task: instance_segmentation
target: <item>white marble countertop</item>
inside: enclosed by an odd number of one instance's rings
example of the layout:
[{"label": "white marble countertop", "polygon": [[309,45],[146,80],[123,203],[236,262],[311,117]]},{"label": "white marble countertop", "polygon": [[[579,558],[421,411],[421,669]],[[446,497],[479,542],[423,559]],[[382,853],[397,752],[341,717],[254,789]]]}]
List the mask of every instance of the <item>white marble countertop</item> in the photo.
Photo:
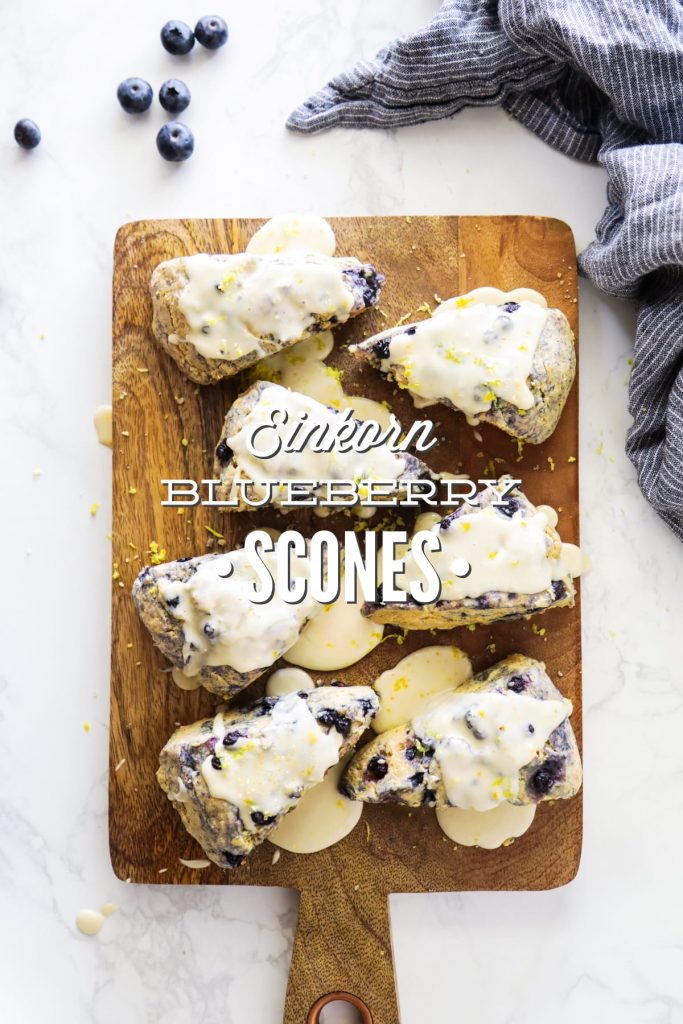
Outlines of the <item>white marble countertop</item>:
[{"label": "white marble countertop", "polygon": [[[0,143],[0,374],[4,492],[0,740],[4,764],[0,802],[0,915],[3,922],[0,999],[8,1019],[86,1024],[218,1022],[276,1024],[281,1017],[296,908],[295,894],[279,890],[136,887],[113,878],[107,846],[107,761],[110,553],[110,452],[95,442],[92,411],[110,398],[111,245],[119,223],[141,217],[262,215],[292,209],[326,214],[531,213],[564,218],[584,247],[604,206],[605,175],[553,152],[497,109],[467,111],[454,120],[384,134],[337,132],[310,138],[294,137],[282,128],[287,112],[330,75],[431,15],[437,0],[305,0],[231,4],[224,10],[233,36],[224,52],[194,53],[186,63],[163,53],[157,32],[170,15],[194,22],[204,11],[186,2],[14,2],[3,20],[3,119]],[[585,672],[585,839],[581,872],[570,887],[549,893],[399,896],[391,902],[402,1022],[477,1020],[487,1024],[596,1021],[608,1024],[683,1022],[683,876],[681,872],[683,691],[679,638],[683,550],[643,501],[623,450],[633,311],[581,284],[581,467],[583,540],[595,566],[583,585]],[[116,83],[136,73],[158,85],[173,73],[188,80],[195,96],[186,116],[196,133],[196,155],[184,166],[164,165],[153,144],[163,111],[131,119],[115,103]],[[120,906],[94,940],[75,930],[75,912],[108,900]],[[42,125],[43,145],[27,156],[12,143],[12,124],[25,115]]]}]

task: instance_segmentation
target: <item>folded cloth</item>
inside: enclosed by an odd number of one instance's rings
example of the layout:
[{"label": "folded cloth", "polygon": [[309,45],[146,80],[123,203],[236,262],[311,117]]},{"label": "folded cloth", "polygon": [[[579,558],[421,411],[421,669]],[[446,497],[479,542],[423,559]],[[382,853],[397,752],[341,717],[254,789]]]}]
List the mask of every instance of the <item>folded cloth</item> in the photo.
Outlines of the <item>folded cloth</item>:
[{"label": "folded cloth", "polygon": [[683,4],[678,0],[446,0],[424,30],[395,40],[375,57],[338,76],[290,115],[288,128],[311,133],[335,126],[389,128],[453,115],[466,106],[499,104],[556,149],[580,159],[600,162],[608,173],[608,206],[596,229],[596,239],[579,257],[579,269],[608,294],[639,300],[635,354],[629,389],[629,409],[634,421],[627,434],[626,448],[648,502],[683,540]]}]

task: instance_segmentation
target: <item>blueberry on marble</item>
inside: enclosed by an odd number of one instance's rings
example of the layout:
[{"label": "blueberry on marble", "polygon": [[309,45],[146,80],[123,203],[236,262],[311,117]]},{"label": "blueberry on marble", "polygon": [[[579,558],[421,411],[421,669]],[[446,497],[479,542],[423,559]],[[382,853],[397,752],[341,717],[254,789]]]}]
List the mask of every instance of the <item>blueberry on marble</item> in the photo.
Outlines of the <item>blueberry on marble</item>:
[{"label": "blueberry on marble", "polygon": [[385,777],[389,770],[388,760],[383,755],[375,755],[368,763],[365,774],[371,781],[379,781]]},{"label": "blueberry on marble", "polygon": [[189,106],[191,99],[191,93],[188,87],[182,80],[176,79],[168,79],[161,86],[159,92],[159,100],[163,108],[170,113],[175,114],[182,112]]},{"label": "blueberry on marble", "polygon": [[216,15],[211,15],[200,18],[195,27],[194,34],[198,42],[207,49],[214,50],[221,48],[227,41],[229,32],[226,22],[220,17]]},{"label": "blueberry on marble", "polygon": [[41,132],[37,124],[28,118],[25,118],[18,121],[14,127],[14,137],[17,144],[22,148],[26,150],[31,150],[37,147],[41,140]]},{"label": "blueberry on marble", "polygon": [[182,21],[174,20],[170,20],[162,27],[160,35],[162,44],[167,51],[174,55],[184,55],[190,52],[194,45],[195,41],[195,37],[190,27]]},{"label": "blueberry on marble", "polygon": [[174,120],[162,126],[157,135],[156,142],[159,153],[166,161],[179,162],[187,160],[192,155],[194,148],[194,137],[192,131],[182,123]]},{"label": "blueberry on marble", "polygon": [[131,77],[121,82],[117,89],[117,98],[124,111],[130,114],[137,114],[145,112],[151,105],[153,97],[152,87],[146,80],[136,77]]}]

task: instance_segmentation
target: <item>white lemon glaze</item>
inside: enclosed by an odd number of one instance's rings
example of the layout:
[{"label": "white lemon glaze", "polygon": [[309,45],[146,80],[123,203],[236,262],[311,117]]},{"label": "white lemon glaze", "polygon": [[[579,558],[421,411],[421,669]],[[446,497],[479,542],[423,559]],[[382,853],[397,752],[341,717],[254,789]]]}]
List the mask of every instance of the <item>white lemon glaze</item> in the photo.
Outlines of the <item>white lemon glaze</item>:
[{"label": "white lemon glaze", "polygon": [[84,935],[93,936],[99,933],[105,920],[105,916],[99,912],[85,907],[76,914],[76,923],[77,927]]},{"label": "white lemon glaze", "polygon": [[330,257],[334,255],[336,247],[336,239],[333,230],[327,221],[317,215],[284,213],[274,216],[255,232],[246,247],[246,252],[260,254],[291,252],[308,252]]},{"label": "white lemon glaze", "polygon": [[192,343],[205,358],[235,360],[249,353],[262,353],[261,338],[268,337],[283,343],[292,343],[302,338],[319,316],[335,317],[340,321],[347,319],[354,302],[352,290],[337,261],[330,257],[295,252],[280,254],[239,253],[218,259],[208,254],[197,254],[185,258],[187,281],[178,298],[178,306],[189,328],[181,339],[175,335],[168,336],[170,344],[180,340]]},{"label": "white lemon glaze", "polygon": [[94,424],[99,443],[105,446],[112,447],[113,441],[113,413],[111,405],[100,405],[95,411],[93,419]]},{"label": "white lemon glaze", "polygon": [[[261,604],[252,602],[252,586],[259,579],[244,550],[236,550],[203,562],[192,576],[185,582],[160,579],[157,586],[165,602],[178,600],[175,606],[168,609],[170,614],[181,621],[184,635],[183,655],[184,659],[183,677],[194,677],[205,666],[229,666],[242,673],[269,666],[281,656],[298,638],[300,628],[305,619],[318,613],[321,606],[308,595],[299,604],[289,604],[283,601],[276,589],[270,601]],[[309,566],[308,559],[300,558],[293,563],[292,574],[296,577],[305,575]],[[276,578],[276,552],[260,556],[271,573]]]},{"label": "white lemon glaze", "polygon": [[[550,552],[546,529],[557,518],[554,510],[540,505],[531,516],[524,518],[520,509],[510,517],[503,515],[491,505],[470,514],[455,518],[443,529],[437,523],[430,528],[440,539],[442,550],[430,553],[429,559],[442,580],[441,600],[458,600],[477,597],[491,591],[525,594],[539,593],[547,589],[553,581],[577,575],[581,572],[580,551],[575,545],[562,544],[559,556]],[[397,586],[407,591],[410,582],[423,577],[411,553],[406,556],[404,572],[397,575]],[[464,560],[471,565],[471,572],[465,577],[454,575]]]},{"label": "white lemon glaze", "polygon": [[472,676],[471,662],[465,653],[456,647],[444,645],[426,647],[407,655],[395,666],[382,673],[373,684],[381,700],[380,708],[372,723],[372,727],[378,734],[412,720],[426,702],[440,693],[453,690]]},{"label": "white lemon glaze", "polygon": [[519,792],[519,770],[533,760],[542,749],[551,733],[571,714],[573,704],[568,700],[543,700],[516,693],[477,693],[456,692],[438,696],[428,703],[412,721],[412,727],[418,739],[434,749],[448,801],[453,806],[485,812],[505,801],[514,801]]},{"label": "white lemon glaze", "polygon": [[[208,755],[201,766],[201,773],[212,797],[225,800],[237,807],[245,828],[253,830],[256,826],[251,816],[257,812],[268,818],[284,812],[294,806],[302,790],[322,781],[326,771],[338,761],[342,738],[336,729],[330,729],[327,733],[319,727],[305,700],[296,693],[290,693],[260,718],[247,737],[240,738],[228,748],[221,743],[226,730],[222,713],[216,716],[213,733],[217,737],[216,756]],[[219,758],[222,767],[214,767],[215,756]]]},{"label": "white lemon glaze", "polygon": [[[399,333],[392,333],[389,355],[380,361],[382,369],[388,372],[392,366],[400,365],[405,383],[417,407],[427,406],[447,398],[475,424],[479,415],[489,410],[495,398],[500,398],[525,411],[533,407],[534,397],[527,384],[538,341],[547,319],[547,309],[543,297],[527,289],[505,294],[496,289],[482,288],[468,294],[447,300],[435,309],[430,319],[409,325]],[[517,308],[507,310],[501,307],[504,302],[514,302]]]},{"label": "white lemon glaze", "polygon": [[443,832],[456,844],[464,846],[475,846],[485,849],[497,849],[508,841],[524,834],[530,827],[534,819],[537,805],[533,804],[515,805],[505,802],[487,811],[466,810],[459,808],[440,808],[436,810],[437,821]]},{"label": "white lemon glaze", "polygon": [[[254,448],[265,453],[271,451],[275,438],[284,438],[300,420],[308,427],[326,428],[331,436],[340,426],[338,414],[311,398],[275,384],[262,391],[257,403],[243,419],[237,432],[226,439],[236,458],[239,475],[253,482],[257,491],[259,484],[289,480],[323,481],[328,480],[359,480],[363,479],[389,481],[398,479],[405,467],[405,459],[398,453],[393,452],[386,443],[364,452],[331,450],[316,452],[309,442],[301,452],[286,452],[284,443],[278,453],[265,459],[250,452],[248,446],[255,429],[268,424],[268,431],[256,435]],[[285,489],[275,487],[272,501],[277,504],[287,494]],[[270,428],[272,412],[277,409],[275,430]],[[287,411],[287,423],[282,423],[281,410]]]}]

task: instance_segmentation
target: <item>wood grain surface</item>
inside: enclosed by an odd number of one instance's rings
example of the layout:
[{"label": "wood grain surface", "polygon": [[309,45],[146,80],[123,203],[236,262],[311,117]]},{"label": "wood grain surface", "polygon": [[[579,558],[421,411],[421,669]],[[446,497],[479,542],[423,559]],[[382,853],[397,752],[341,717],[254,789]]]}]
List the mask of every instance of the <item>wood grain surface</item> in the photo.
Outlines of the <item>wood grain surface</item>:
[{"label": "wood grain surface", "polygon": [[[200,388],[188,381],[151,337],[148,280],[156,263],[193,252],[240,252],[261,220],[138,221],[120,228],[115,245],[113,321],[113,398],[114,420],[112,654],[109,816],[111,858],[117,876],[132,882],[285,886],[300,890],[301,900],[285,1013],[285,1024],[304,1024],[316,999],[333,990],[352,992],[368,1003],[374,1024],[397,1024],[398,1014],[393,976],[387,894],[402,892],[545,889],[569,883],[578,869],[582,837],[582,798],[541,805],[529,832],[509,846],[495,851],[456,847],[440,831],[433,811],[367,806],[358,827],[338,845],[314,855],[299,856],[284,852],[273,865],[274,847],[266,842],[236,871],[186,869],[178,859],[203,856],[154,780],[159,751],[176,726],[210,715],[217,701],[205,691],[183,692],[172,683],[166,663],[137,618],[129,592],[134,578],[149,559],[149,544],[159,544],[169,560],[220,549],[209,528],[224,536],[229,551],[255,526],[283,524],[277,512],[235,513],[200,507],[185,515],[161,506],[164,478],[201,479],[211,474],[212,452],[226,411],[244,380]],[[416,417],[410,398],[345,352],[346,344],[386,328],[422,306],[483,285],[536,288],[566,314],[576,334],[578,321],[574,241],[569,227],[558,220],[530,217],[332,218],[339,252],[373,262],[387,277],[378,308],[337,329],[331,364],[342,368],[345,391],[388,400],[405,427]],[[443,442],[428,455],[432,468],[466,473],[475,479],[508,472],[517,477],[532,501],[558,507],[560,532],[565,541],[578,542],[578,462],[578,400],[576,383],[555,434],[541,446],[526,445],[520,459],[515,441],[489,425],[473,430],[462,416],[437,405],[424,413],[437,421]],[[515,651],[543,660],[562,692],[574,702],[573,724],[581,743],[581,655],[580,608],[560,609],[532,619],[476,628],[390,636],[363,661],[343,671],[315,677],[371,684],[377,675],[411,651],[430,644],[455,644],[467,650],[478,670]],[[286,522],[308,535],[321,524],[308,509],[289,514]],[[324,523],[342,532],[349,520],[340,514]],[[263,679],[246,692],[243,703],[262,694]]]}]

